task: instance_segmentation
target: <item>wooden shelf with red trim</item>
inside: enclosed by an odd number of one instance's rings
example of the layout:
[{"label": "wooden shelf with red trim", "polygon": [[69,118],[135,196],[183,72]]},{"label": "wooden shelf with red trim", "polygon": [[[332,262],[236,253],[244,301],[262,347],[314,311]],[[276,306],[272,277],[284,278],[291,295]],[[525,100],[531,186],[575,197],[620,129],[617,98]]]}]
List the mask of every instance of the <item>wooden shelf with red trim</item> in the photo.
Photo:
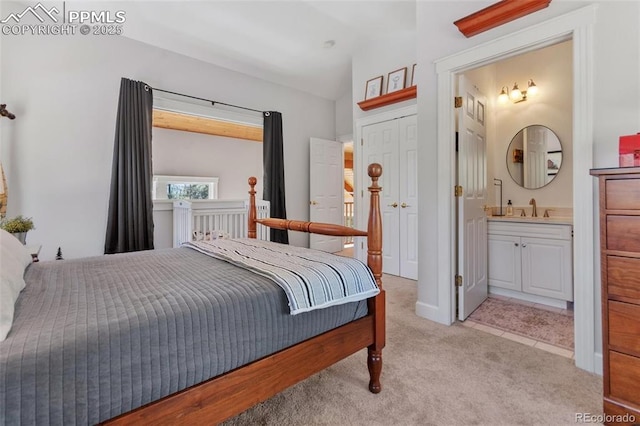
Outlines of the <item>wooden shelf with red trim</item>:
[{"label": "wooden shelf with red trim", "polygon": [[454,23],[458,28],[466,37],[470,37],[493,28],[540,10],[549,6],[550,0],[502,0],[481,10],[456,21]]},{"label": "wooden shelf with red trim", "polygon": [[410,86],[410,87],[386,94],[370,99],[358,102],[359,107],[364,111],[366,111],[403,101],[416,98],[417,94],[417,86]]}]

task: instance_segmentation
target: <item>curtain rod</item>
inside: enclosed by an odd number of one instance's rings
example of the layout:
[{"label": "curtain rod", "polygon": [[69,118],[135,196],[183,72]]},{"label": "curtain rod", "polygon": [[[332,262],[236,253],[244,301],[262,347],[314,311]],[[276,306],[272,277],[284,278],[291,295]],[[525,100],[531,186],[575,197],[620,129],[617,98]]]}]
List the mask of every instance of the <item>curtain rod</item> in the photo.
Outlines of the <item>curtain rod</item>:
[{"label": "curtain rod", "polygon": [[179,93],[161,89],[156,88],[146,85],[146,87],[152,89],[152,90],[171,94],[199,100],[209,102],[214,106],[217,104],[223,105],[235,108],[256,112],[263,114],[268,112],[258,110],[246,107],[239,106],[222,102],[201,98],[189,95]]}]

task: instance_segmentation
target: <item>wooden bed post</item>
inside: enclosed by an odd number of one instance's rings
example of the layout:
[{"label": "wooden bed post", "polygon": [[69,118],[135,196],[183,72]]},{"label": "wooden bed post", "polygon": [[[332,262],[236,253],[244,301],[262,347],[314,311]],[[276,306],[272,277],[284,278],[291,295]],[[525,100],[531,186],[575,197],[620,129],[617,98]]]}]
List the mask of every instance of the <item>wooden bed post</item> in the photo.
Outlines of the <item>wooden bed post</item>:
[{"label": "wooden bed post", "polygon": [[248,225],[248,238],[256,239],[256,230],[257,226],[256,221],[256,208],[255,193],[256,195],[255,186],[257,183],[257,177],[250,177],[248,180],[248,184],[250,185],[250,189],[248,192],[250,196],[249,199]]},{"label": "wooden bed post", "polygon": [[382,389],[380,379],[382,368],[382,350],[385,345],[385,315],[386,295],[382,285],[382,222],[380,210],[380,198],[379,194],[382,189],[378,184],[378,180],[382,173],[382,166],[377,163],[371,163],[368,168],[368,174],[371,178],[372,182],[368,189],[370,193],[370,206],[367,233],[367,244],[368,250],[367,263],[373,274],[380,289],[380,293],[374,298],[368,300],[369,311],[374,313],[374,343],[368,347],[368,358],[367,363],[370,377],[369,390],[373,393],[379,393]]}]

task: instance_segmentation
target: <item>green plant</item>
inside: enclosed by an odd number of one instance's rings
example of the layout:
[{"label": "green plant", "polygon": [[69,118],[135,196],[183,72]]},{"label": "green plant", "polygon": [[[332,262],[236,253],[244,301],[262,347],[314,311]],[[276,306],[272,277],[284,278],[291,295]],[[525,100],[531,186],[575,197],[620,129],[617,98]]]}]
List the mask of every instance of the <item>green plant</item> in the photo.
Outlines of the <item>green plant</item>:
[{"label": "green plant", "polygon": [[33,218],[25,218],[21,215],[9,219],[5,219],[0,222],[0,227],[10,233],[17,233],[26,232],[35,228],[32,219]]}]

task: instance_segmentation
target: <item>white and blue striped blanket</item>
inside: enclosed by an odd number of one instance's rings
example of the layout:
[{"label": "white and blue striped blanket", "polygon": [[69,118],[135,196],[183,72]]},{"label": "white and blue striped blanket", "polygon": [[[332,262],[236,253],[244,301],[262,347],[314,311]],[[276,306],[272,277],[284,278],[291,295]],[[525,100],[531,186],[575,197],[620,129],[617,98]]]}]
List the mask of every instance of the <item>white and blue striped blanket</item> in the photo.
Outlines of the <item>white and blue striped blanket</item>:
[{"label": "white and blue striped blanket", "polygon": [[357,259],[339,256],[319,251],[254,239],[218,239],[211,241],[186,242],[184,246],[194,249],[212,257],[223,260],[271,279],[285,291],[292,315],[327,307],[366,299],[379,294],[379,289],[369,268]]}]

